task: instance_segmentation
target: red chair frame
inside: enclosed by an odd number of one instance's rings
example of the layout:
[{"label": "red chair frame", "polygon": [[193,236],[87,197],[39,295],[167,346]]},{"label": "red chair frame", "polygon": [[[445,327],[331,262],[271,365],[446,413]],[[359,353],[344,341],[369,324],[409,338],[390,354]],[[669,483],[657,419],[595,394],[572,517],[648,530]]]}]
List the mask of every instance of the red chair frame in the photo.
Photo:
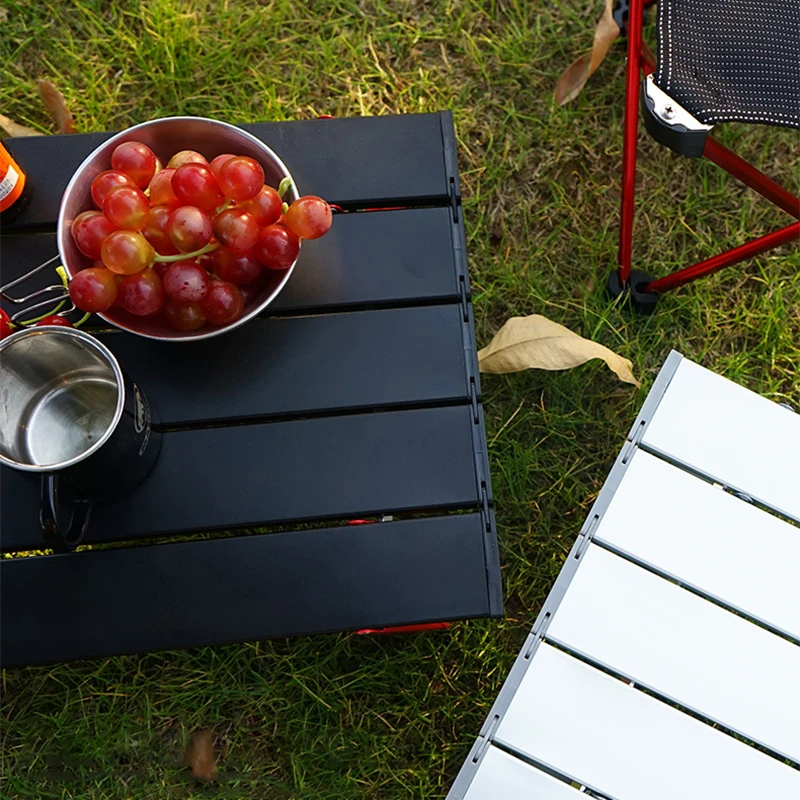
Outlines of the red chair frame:
[{"label": "red chair frame", "polygon": [[[778,230],[751,240],[742,245],[658,279],[652,279],[634,271],[632,284],[632,248],[635,190],[636,153],[639,111],[641,74],[648,75],[655,71],[656,65],[651,54],[643,45],[642,26],[645,0],[630,0],[627,30],[627,60],[622,179],[621,217],[618,268],[611,276],[612,293],[629,290],[635,305],[646,311],[652,309],[658,294],[676,288],[696,279],[800,237],[800,222],[796,221]],[[800,199],[717,141],[708,134],[702,155],[800,221]],[[637,296],[645,302],[637,304]]]}]

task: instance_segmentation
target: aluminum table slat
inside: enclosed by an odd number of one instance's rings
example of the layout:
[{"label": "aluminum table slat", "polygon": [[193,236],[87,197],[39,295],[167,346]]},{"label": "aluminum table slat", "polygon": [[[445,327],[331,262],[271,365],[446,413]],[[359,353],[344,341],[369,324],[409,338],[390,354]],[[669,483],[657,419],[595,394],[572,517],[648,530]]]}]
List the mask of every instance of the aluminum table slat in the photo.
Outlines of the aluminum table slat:
[{"label": "aluminum table slat", "polygon": [[787,757],[800,761],[800,647],[598,546],[590,545],[547,631],[547,641],[556,642],[642,684],[677,703],[695,711]]},{"label": "aluminum table slat", "polygon": [[[633,456],[611,503],[600,520],[594,538],[713,597],[800,640],[800,592],[797,587],[797,575],[800,562],[800,529],[644,451],[637,451]],[[653,498],[656,491],[663,500],[654,510]]]},{"label": "aluminum table slat", "polygon": [[483,760],[480,768],[464,800],[586,800],[586,796],[568,784],[549,775],[531,766],[494,746],[490,746]]},{"label": "aluminum table slat", "polygon": [[644,431],[641,446],[694,471],[703,473],[725,485],[743,492],[764,504],[800,522],[800,416],[684,358],[678,366],[658,407],[657,413]]},{"label": "aluminum table slat", "polygon": [[513,749],[618,800],[711,800],[718,797],[727,800],[793,800],[800,796],[800,772],[654,698],[544,643],[532,660],[494,738],[505,748]]}]

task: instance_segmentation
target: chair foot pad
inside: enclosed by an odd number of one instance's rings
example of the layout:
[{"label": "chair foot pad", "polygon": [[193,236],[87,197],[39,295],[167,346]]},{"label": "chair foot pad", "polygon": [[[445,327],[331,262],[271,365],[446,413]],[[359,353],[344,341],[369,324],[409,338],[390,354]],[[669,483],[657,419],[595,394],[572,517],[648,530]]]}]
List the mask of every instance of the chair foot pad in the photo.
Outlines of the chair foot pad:
[{"label": "chair foot pad", "polygon": [[619,278],[619,272],[616,268],[610,273],[607,286],[609,295],[615,299],[622,295],[626,296],[632,308],[639,314],[649,315],[655,310],[660,295],[644,291],[643,286],[653,281],[653,277],[637,270],[631,270],[630,279],[627,285],[622,285]]}]

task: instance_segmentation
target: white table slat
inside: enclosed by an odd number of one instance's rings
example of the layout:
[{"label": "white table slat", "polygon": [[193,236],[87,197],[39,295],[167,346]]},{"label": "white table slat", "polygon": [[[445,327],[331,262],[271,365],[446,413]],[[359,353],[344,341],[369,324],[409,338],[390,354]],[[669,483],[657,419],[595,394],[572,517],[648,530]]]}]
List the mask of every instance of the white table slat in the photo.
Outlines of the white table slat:
[{"label": "white table slat", "polygon": [[586,795],[567,784],[531,766],[517,758],[493,746],[489,747],[463,800],[586,800]]},{"label": "white table slat", "polygon": [[800,528],[747,503],[644,451],[637,451],[632,458],[617,490],[595,532],[594,539],[608,544],[800,640],[800,591],[798,587],[798,567],[800,563]]},{"label": "white table slat", "polygon": [[535,654],[494,737],[505,748],[509,747],[620,800],[709,800],[714,797],[729,800],[796,800],[800,795],[800,772],[708,725],[544,643]]},{"label": "white table slat", "polygon": [[750,495],[762,503],[800,522],[800,416],[684,358],[680,363],[642,439],[643,446]]},{"label": "white table slat", "polygon": [[547,631],[547,638],[584,655],[733,730],[800,763],[800,647],[594,544],[582,555],[582,561]]}]

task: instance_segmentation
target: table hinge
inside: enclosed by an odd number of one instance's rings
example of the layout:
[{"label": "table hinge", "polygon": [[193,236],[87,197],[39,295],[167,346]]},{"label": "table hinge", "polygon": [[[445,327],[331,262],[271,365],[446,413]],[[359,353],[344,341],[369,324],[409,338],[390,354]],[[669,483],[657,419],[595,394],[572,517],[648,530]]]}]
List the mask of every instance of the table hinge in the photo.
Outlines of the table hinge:
[{"label": "table hinge", "polygon": [[482,526],[485,532],[491,533],[492,529],[491,518],[491,512],[488,495],[487,487],[484,480],[481,484],[480,496],[481,510],[480,509]]},{"label": "table hinge", "polygon": [[628,439],[625,443],[621,455],[621,460],[622,464],[627,464],[642,439],[646,425],[646,421],[642,419],[635,428],[629,435]]},{"label": "table hinge", "polygon": [[489,724],[479,741],[472,759],[472,763],[477,763],[488,748],[499,725],[500,721],[500,715],[495,714]]},{"label": "table hinge", "polygon": [[463,323],[469,323],[469,301],[467,293],[466,278],[462,275],[458,277],[459,287],[459,302]]},{"label": "table hinge", "polygon": [[580,559],[593,537],[600,520],[600,514],[593,514],[587,521],[579,534],[574,550],[574,559]]},{"label": "table hinge", "polygon": [[458,223],[459,217],[460,200],[457,194],[455,177],[450,177],[449,182],[449,191],[454,223]]},{"label": "table hinge", "polygon": [[476,382],[475,377],[470,377],[469,380],[470,402],[473,423],[477,425],[480,421]]},{"label": "table hinge", "polygon": [[754,498],[744,492],[738,490],[730,487],[723,487],[725,492],[732,495],[745,502],[749,504],[755,504]]}]

